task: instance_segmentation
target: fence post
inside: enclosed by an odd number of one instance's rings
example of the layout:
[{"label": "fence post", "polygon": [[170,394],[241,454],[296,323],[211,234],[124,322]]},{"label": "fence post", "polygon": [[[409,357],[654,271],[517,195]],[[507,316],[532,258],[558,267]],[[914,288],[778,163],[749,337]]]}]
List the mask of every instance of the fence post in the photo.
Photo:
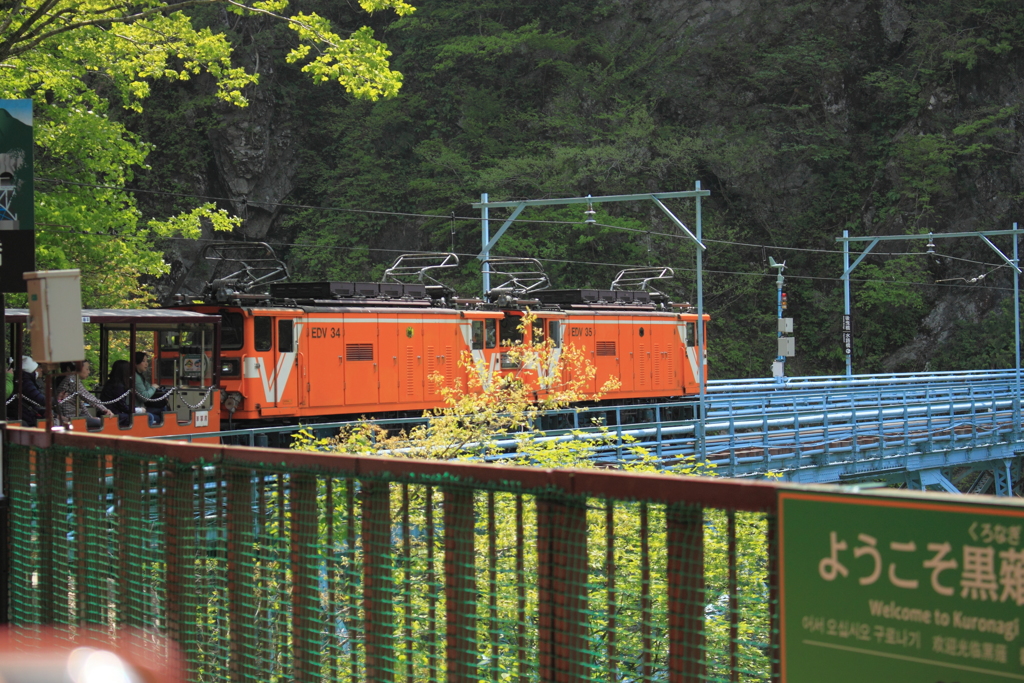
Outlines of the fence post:
[{"label": "fence post", "polygon": [[65,462],[64,458],[55,454],[46,448],[36,448],[32,451],[36,459],[39,509],[39,551],[40,555],[38,579],[39,611],[39,623],[46,625],[55,623],[56,578],[55,541],[60,526],[57,522],[58,518],[63,519],[67,502]]},{"label": "fence post", "polygon": [[393,680],[394,670],[394,592],[391,535],[390,489],[388,483],[362,482],[363,599],[365,616],[365,673],[364,680],[387,683]]},{"label": "fence post", "polygon": [[92,452],[75,452],[72,457],[73,492],[76,529],[76,578],[78,623],[84,625],[98,625],[104,623],[107,602],[105,577],[101,576],[105,563],[101,550],[107,541],[104,516],[105,504],[105,482],[103,475],[105,456]]},{"label": "fence post", "polygon": [[145,563],[142,557],[146,544],[145,526],[148,520],[143,509],[143,463],[139,460],[123,455],[114,456],[115,513],[117,526],[117,538],[115,546],[118,587],[118,605],[117,624],[138,627],[146,625],[146,621],[142,616],[148,609],[141,598],[144,591],[137,585],[145,575]]},{"label": "fence post", "polygon": [[477,593],[475,563],[475,537],[474,498],[472,489],[446,488],[443,493],[444,537],[444,560],[446,607],[447,679],[450,683],[477,681],[477,654],[474,637],[477,624]]},{"label": "fence post", "polygon": [[[31,603],[18,598],[29,594],[34,577],[42,578],[40,567],[40,548],[35,538],[41,539],[36,533],[38,527],[33,524],[34,508],[39,514],[41,501],[39,486],[38,454],[34,454],[23,446],[13,446],[7,439],[9,435],[4,431],[3,457],[5,472],[10,474],[4,477],[9,499],[8,545],[2,546],[9,559],[10,581],[5,586],[9,591],[9,615],[12,624],[16,626],[36,622],[39,617]],[[13,548],[30,549],[35,552],[21,552],[14,554]]]},{"label": "fence post", "polygon": [[294,676],[296,681],[309,682],[320,680],[320,630],[318,620],[318,577],[316,556],[318,547],[317,482],[315,475],[295,473],[291,477],[290,499],[292,511],[291,540],[293,635]]},{"label": "fence post", "polygon": [[678,683],[702,680],[705,672],[704,649],[704,619],[705,599],[704,568],[704,531],[703,508],[698,506],[672,505],[667,507],[667,563],[669,642],[669,682]]},{"label": "fence post", "polygon": [[238,468],[225,468],[224,473],[226,480],[226,516],[227,538],[226,567],[228,611],[231,628],[229,674],[231,683],[260,680],[260,672],[248,670],[258,659],[259,645],[259,635],[256,630],[256,597],[254,572],[255,566],[252,538],[255,522],[253,508],[251,470]]},{"label": "fence post", "polygon": [[560,500],[537,498],[538,573],[538,604],[539,610],[538,637],[540,680],[546,682],[571,683],[588,680],[592,658],[588,646],[587,587],[587,528],[585,500]]},{"label": "fence post", "polygon": [[195,522],[194,510],[195,500],[194,474],[191,466],[170,461],[165,463],[163,475],[164,517],[166,525],[166,601],[168,636],[179,646],[185,661],[194,664],[197,660],[197,632],[196,615],[190,611],[191,597],[194,591],[194,578],[196,573],[194,540]]}]

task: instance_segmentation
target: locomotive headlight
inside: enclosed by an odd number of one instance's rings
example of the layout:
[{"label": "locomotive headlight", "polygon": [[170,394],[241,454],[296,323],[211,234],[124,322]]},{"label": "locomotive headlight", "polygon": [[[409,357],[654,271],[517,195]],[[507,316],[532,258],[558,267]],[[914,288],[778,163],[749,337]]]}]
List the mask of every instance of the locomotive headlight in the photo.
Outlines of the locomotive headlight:
[{"label": "locomotive headlight", "polygon": [[222,359],[220,365],[220,373],[222,377],[240,377],[240,360],[236,358],[232,358],[228,359]]},{"label": "locomotive headlight", "polygon": [[244,398],[239,392],[228,392],[223,397],[221,403],[222,408],[232,414],[237,410],[241,408],[243,404]]}]

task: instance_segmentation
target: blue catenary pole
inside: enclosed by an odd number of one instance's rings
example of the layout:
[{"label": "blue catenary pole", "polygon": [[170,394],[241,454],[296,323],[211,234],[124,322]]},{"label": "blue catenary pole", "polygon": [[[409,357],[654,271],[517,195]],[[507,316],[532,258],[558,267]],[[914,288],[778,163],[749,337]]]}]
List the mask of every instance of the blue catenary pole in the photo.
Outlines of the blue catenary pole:
[{"label": "blue catenary pole", "polygon": [[[696,206],[696,238],[698,245],[696,253],[697,310],[698,314],[697,325],[698,353],[698,380],[699,384],[698,407],[698,421],[696,427],[698,454],[700,461],[706,461],[706,446],[704,436],[704,432],[706,380],[704,369],[705,349],[703,287],[702,274],[702,229],[701,198],[698,194],[695,198]],[[695,188],[698,192],[701,188],[700,181],[696,181]]]},{"label": "blue catenary pole", "polygon": [[[849,272],[850,268],[849,241],[844,240],[843,244],[844,254],[843,266],[844,300],[844,327],[847,322],[850,327],[848,332],[850,336],[848,349],[844,349],[845,351],[846,373],[847,377],[852,377],[852,326],[851,307],[850,284]],[[844,229],[843,234],[844,239],[849,236],[849,231]]]},{"label": "blue catenary pole", "polygon": [[[1021,376],[1020,319],[1019,284],[1021,274],[1014,272],[1014,300],[1015,360],[1016,394],[1014,404],[1014,426],[1015,438],[1020,439],[1021,403]],[[1019,268],[1018,251],[1018,245],[1019,235],[1013,234],[1013,264]],[[1017,230],[1018,224],[1014,222],[1013,229]]]},{"label": "blue catenary pole", "polygon": [[489,267],[489,252],[486,248],[490,241],[489,226],[489,209],[486,205],[488,202],[488,193],[481,193],[481,202],[485,205],[481,208],[482,222],[482,245],[484,253],[484,258],[482,266],[482,282],[483,294],[485,297],[490,288]]},{"label": "blue catenary pole", "polygon": [[[777,289],[777,337],[780,341],[783,336],[781,320],[783,319],[783,308],[782,304],[784,279],[783,274],[784,267],[778,268],[776,281]],[[781,352],[781,348],[775,360],[781,364],[782,371],[779,377],[775,378],[779,382],[784,382],[786,357]]]}]

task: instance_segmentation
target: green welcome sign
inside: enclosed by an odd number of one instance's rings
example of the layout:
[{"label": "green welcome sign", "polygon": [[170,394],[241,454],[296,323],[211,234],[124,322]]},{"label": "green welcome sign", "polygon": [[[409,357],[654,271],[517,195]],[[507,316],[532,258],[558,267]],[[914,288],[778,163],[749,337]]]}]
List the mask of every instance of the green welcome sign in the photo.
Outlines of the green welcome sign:
[{"label": "green welcome sign", "polygon": [[782,680],[786,683],[893,681],[900,683],[976,683],[998,681],[1024,681],[1024,505],[1004,499],[993,499],[993,503],[920,495],[853,495],[784,491],[779,499]]}]

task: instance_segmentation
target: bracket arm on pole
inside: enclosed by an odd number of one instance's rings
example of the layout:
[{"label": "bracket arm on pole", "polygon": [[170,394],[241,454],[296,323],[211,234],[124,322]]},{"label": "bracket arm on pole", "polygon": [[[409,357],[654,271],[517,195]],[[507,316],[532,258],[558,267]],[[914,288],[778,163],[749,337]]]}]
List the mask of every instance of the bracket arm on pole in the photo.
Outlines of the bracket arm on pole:
[{"label": "bracket arm on pole", "polygon": [[653,202],[681,229],[703,250],[707,248],[664,204],[655,196],[651,195],[650,197]]},{"label": "bracket arm on pole", "polygon": [[1001,250],[995,245],[983,234],[980,235],[982,240],[992,248],[1005,262],[1008,265],[1015,270],[1017,274],[1022,274],[1021,270],[1014,262],[1001,252]]},{"label": "bracket arm on pole", "polygon": [[843,273],[843,277],[847,277],[860,263],[878,243],[879,239],[875,239],[869,243],[869,244],[848,269]]},{"label": "bracket arm on pole", "polygon": [[476,258],[482,261],[487,260],[487,256],[498,241],[526,206],[524,202],[517,206],[513,212],[491,239]]}]

